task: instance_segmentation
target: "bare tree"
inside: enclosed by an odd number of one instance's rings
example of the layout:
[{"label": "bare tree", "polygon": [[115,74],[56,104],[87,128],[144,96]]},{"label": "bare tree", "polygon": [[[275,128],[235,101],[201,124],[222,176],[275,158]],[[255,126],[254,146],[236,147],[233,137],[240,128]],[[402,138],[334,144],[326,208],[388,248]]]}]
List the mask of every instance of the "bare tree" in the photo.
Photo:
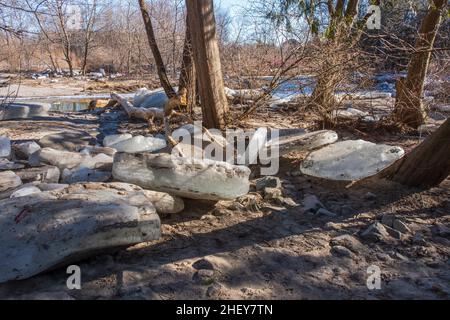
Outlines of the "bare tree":
[{"label": "bare tree", "polygon": [[145,0],[138,0],[146,31],[149,43],[156,65],[161,84],[169,98],[175,97],[176,93],[170,83],[162,57],[157,44],[152,23]]},{"label": "bare tree", "polygon": [[430,188],[438,185],[450,175],[450,119],[447,119],[441,127],[407,155],[398,165],[397,170],[391,175],[391,179],[402,184],[413,187]]},{"label": "bare tree", "polygon": [[444,9],[447,5],[447,0],[431,0],[427,14],[424,18],[420,27],[414,50],[409,63],[407,77],[400,79],[397,83],[397,93],[395,107],[393,115],[396,120],[412,127],[416,128],[425,122],[426,117],[426,113],[423,106],[422,100],[425,78],[427,73],[432,51],[438,30],[442,20]]},{"label": "bare tree", "polygon": [[215,128],[224,129],[226,124],[225,116],[228,111],[228,106],[227,99],[225,94],[221,66],[219,50],[216,34],[216,27],[213,0],[207,0],[199,1],[193,0],[186,0],[187,13],[194,56],[194,60],[199,84],[199,95],[200,95],[204,126],[207,128]]}]

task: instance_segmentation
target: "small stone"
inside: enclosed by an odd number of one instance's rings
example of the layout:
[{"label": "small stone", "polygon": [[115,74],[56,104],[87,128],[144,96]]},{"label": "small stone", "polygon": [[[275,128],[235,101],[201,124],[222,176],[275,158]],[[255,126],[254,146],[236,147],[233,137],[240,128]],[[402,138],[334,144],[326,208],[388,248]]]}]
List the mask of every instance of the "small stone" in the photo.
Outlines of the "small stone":
[{"label": "small stone", "polygon": [[387,226],[385,226],[385,228],[389,235],[394,238],[400,240],[402,240],[404,237],[403,233],[397,230]]},{"label": "small stone", "polygon": [[439,224],[434,226],[433,225],[432,230],[433,234],[446,238],[449,238],[450,236],[450,228],[449,228],[444,225]]},{"label": "small stone", "polygon": [[280,189],[276,188],[271,188],[268,187],[264,188],[264,199],[267,200],[278,199],[282,197],[282,192]]},{"label": "small stone", "polygon": [[419,245],[423,246],[427,244],[427,243],[423,237],[423,235],[419,233],[416,233],[412,239],[413,244],[418,245]]},{"label": "small stone", "polygon": [[206,259],[202,258],[204,259],[197,260],[197,261],[193,263],[192,267],[196,269],[197,270],[214,270],[214,267],[212,263]]},{"label": "small stone", "polygon": [[368,192],[366,193],[364,198],[367,200],[375,200],[377,197],[377,195],[373,194],[375,193]]},{"label": "small stone", "polygon": [[362,232],[361,237],[367,240],[375,242],[380,241],[382,241],[387,240],[385,239],[389,237],[389,234],[385,227],[380,223],[376,222],[371,225],[364,231]]},{"label": "small stone", "polygon": [[342,246],[347,248],[356,253],[363,250],[364,249],[364,245],[355,237],[349,234],[343,234],[345,235],[338,236],[334,238],[329,243],[333,246]]},{"label": "small stone", "polygon": [[214,270],[202,269],[196,272],[193,277],[193,280],[202,284],[203,285],[209,285],[213,283],[214,281]]},{"label": "small stone", "polygon": [[259,191],[263,190],[266,188],[281,188],[281,181],[278,177],[270,176],[266,176],[257,180],[256,181],[256,190]]},{"label": "small stone", "polygon": [[13,147],[14,150],[16,155],[19,159],[28,160],[31,155],[41,149],[41,148],[37,143],[33,141],[29,141],[29,142],[20,143],[18,144],[14,144]]},{"label": "small stone", "polygon": [[319,200],[315,195],[306,195],[303,200],[303,207],[305,212],[310,212],[315,214],[318,210],[325,207]]},{"label": "small stone", "polygon": [[216,296],[221,293],[220,292],[222,288],[221,284],[215,283],[213,285],[209,286],[206,292],[206,294],[208,297],[212,297]]},{"label": "small stone", "polygon": [[331,217],[335,217],[336,215],[336,214],[324,208],[320,208],[317,212],[316,214],[319,215],[327,216]]},{"label": "small stone", "polygon": [[341,257],[345,257],[352,258],[354,255],[354,253],[345,247],[341,246],[335,246],[331,248],[330,253],[332,253],[334,255]]},{"label": "small stone", "polygon": [[397,219],[395,219],[392,226],[393,228],[394,229],[401,232],[407,234],[405,233],[410,233],[411,231],[407,225],[403,222]]},{"label": "small stone", "polygon": [[381,219],[381,223],[387,226],[392,227],[393,227],[394,222],[395,218],[395,216],[386,214],[387,215],[383,215]]}]

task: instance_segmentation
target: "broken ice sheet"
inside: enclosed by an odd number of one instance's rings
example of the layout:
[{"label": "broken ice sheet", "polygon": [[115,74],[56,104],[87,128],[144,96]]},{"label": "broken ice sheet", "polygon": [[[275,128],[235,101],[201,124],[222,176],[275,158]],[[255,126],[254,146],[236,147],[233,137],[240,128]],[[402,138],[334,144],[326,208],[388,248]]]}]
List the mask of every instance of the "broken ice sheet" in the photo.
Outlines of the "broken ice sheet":
[{"label": "broken ice sheet", "polygon": [[349,140],[333,144],[311,153],[302,163],[300,167],[301,172],[307,175],[333,180],[350,181],[357,181],[374,175],[393,164],[404,156],[404,151],[401,147],[377,144],[362,140]]}]

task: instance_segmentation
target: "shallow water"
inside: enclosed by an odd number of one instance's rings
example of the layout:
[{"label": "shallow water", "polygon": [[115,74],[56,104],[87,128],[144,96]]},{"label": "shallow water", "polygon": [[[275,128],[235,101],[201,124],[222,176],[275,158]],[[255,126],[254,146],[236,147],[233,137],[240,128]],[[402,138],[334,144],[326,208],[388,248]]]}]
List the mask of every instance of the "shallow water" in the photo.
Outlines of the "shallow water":
[{"label": "shallow water", "polygon": [[85,110],[87,110],[90,102],[92,100],[81,100],[79,101],[57,101],[51,102],[51,107],[50,111],[69,112],[77,112]]}]

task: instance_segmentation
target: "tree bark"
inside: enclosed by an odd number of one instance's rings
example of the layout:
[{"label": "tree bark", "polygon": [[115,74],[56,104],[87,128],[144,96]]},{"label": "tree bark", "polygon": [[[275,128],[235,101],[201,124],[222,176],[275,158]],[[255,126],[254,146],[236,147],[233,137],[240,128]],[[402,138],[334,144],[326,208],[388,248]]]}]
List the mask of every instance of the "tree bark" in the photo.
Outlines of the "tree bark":
[{"label": "tree bark", "polygon": [[226,124],[225,116],[228,111],[228,105],[225,93],[222,75],[218,44],[216,34],[216,24],[214,14],[213,0],[204,0],[200,1],[194,0],[186,0],[187,13],[194,56],[195,66],[199,83],[199,92],[202,109],[204,126],[208,128],[213,128],[224,129]]},{"label": "tree bark", "polygon": [[186,22],[186,32],[184,46],[183,50],[182,65],[180,75],[179,84],[179,88],[178,92],[181,93],[186,92],[185,97],[182,97],[181,96],[181,100],[185,99],[187,101],[181,101],[181,104],[186,106],[189,113],[192,114],[195,105],[196,99],[196,73],[193,58],[192,42],[190,36],[190,30],[189,25],[187,20]]},{"label": "tree bark", "polygon": [[175,97],[176,94],[173,88],[170,84],[162,57],[157,44],[151,20],[145,0],[138,0],[146,31],[150,48],[152,52],[154,58],[161,84],[165,92],[169,98]]},{"label": "tree bark", "polygon": [[427,72],[432,51],[437,32],[441,23],[443,12],[448,0],[433,0],[420,26],[418,38],[416,41],[414,52],[409,63],[407,77],[400,79],[397,83],[397,96],[393,115],[394,119],[411,127],[417,128],[425,122],[426,116],[422,101],[422,97],[424,88],[424,83]]},{"label": "tree bark", "polygon": [[438,185],[450,175],[450,119],[447,119],[445,123],[441,125],[441,127],[407,155],[398,165],[394,172],[389,178],[394,181],[411,187],[430,188]]}]

